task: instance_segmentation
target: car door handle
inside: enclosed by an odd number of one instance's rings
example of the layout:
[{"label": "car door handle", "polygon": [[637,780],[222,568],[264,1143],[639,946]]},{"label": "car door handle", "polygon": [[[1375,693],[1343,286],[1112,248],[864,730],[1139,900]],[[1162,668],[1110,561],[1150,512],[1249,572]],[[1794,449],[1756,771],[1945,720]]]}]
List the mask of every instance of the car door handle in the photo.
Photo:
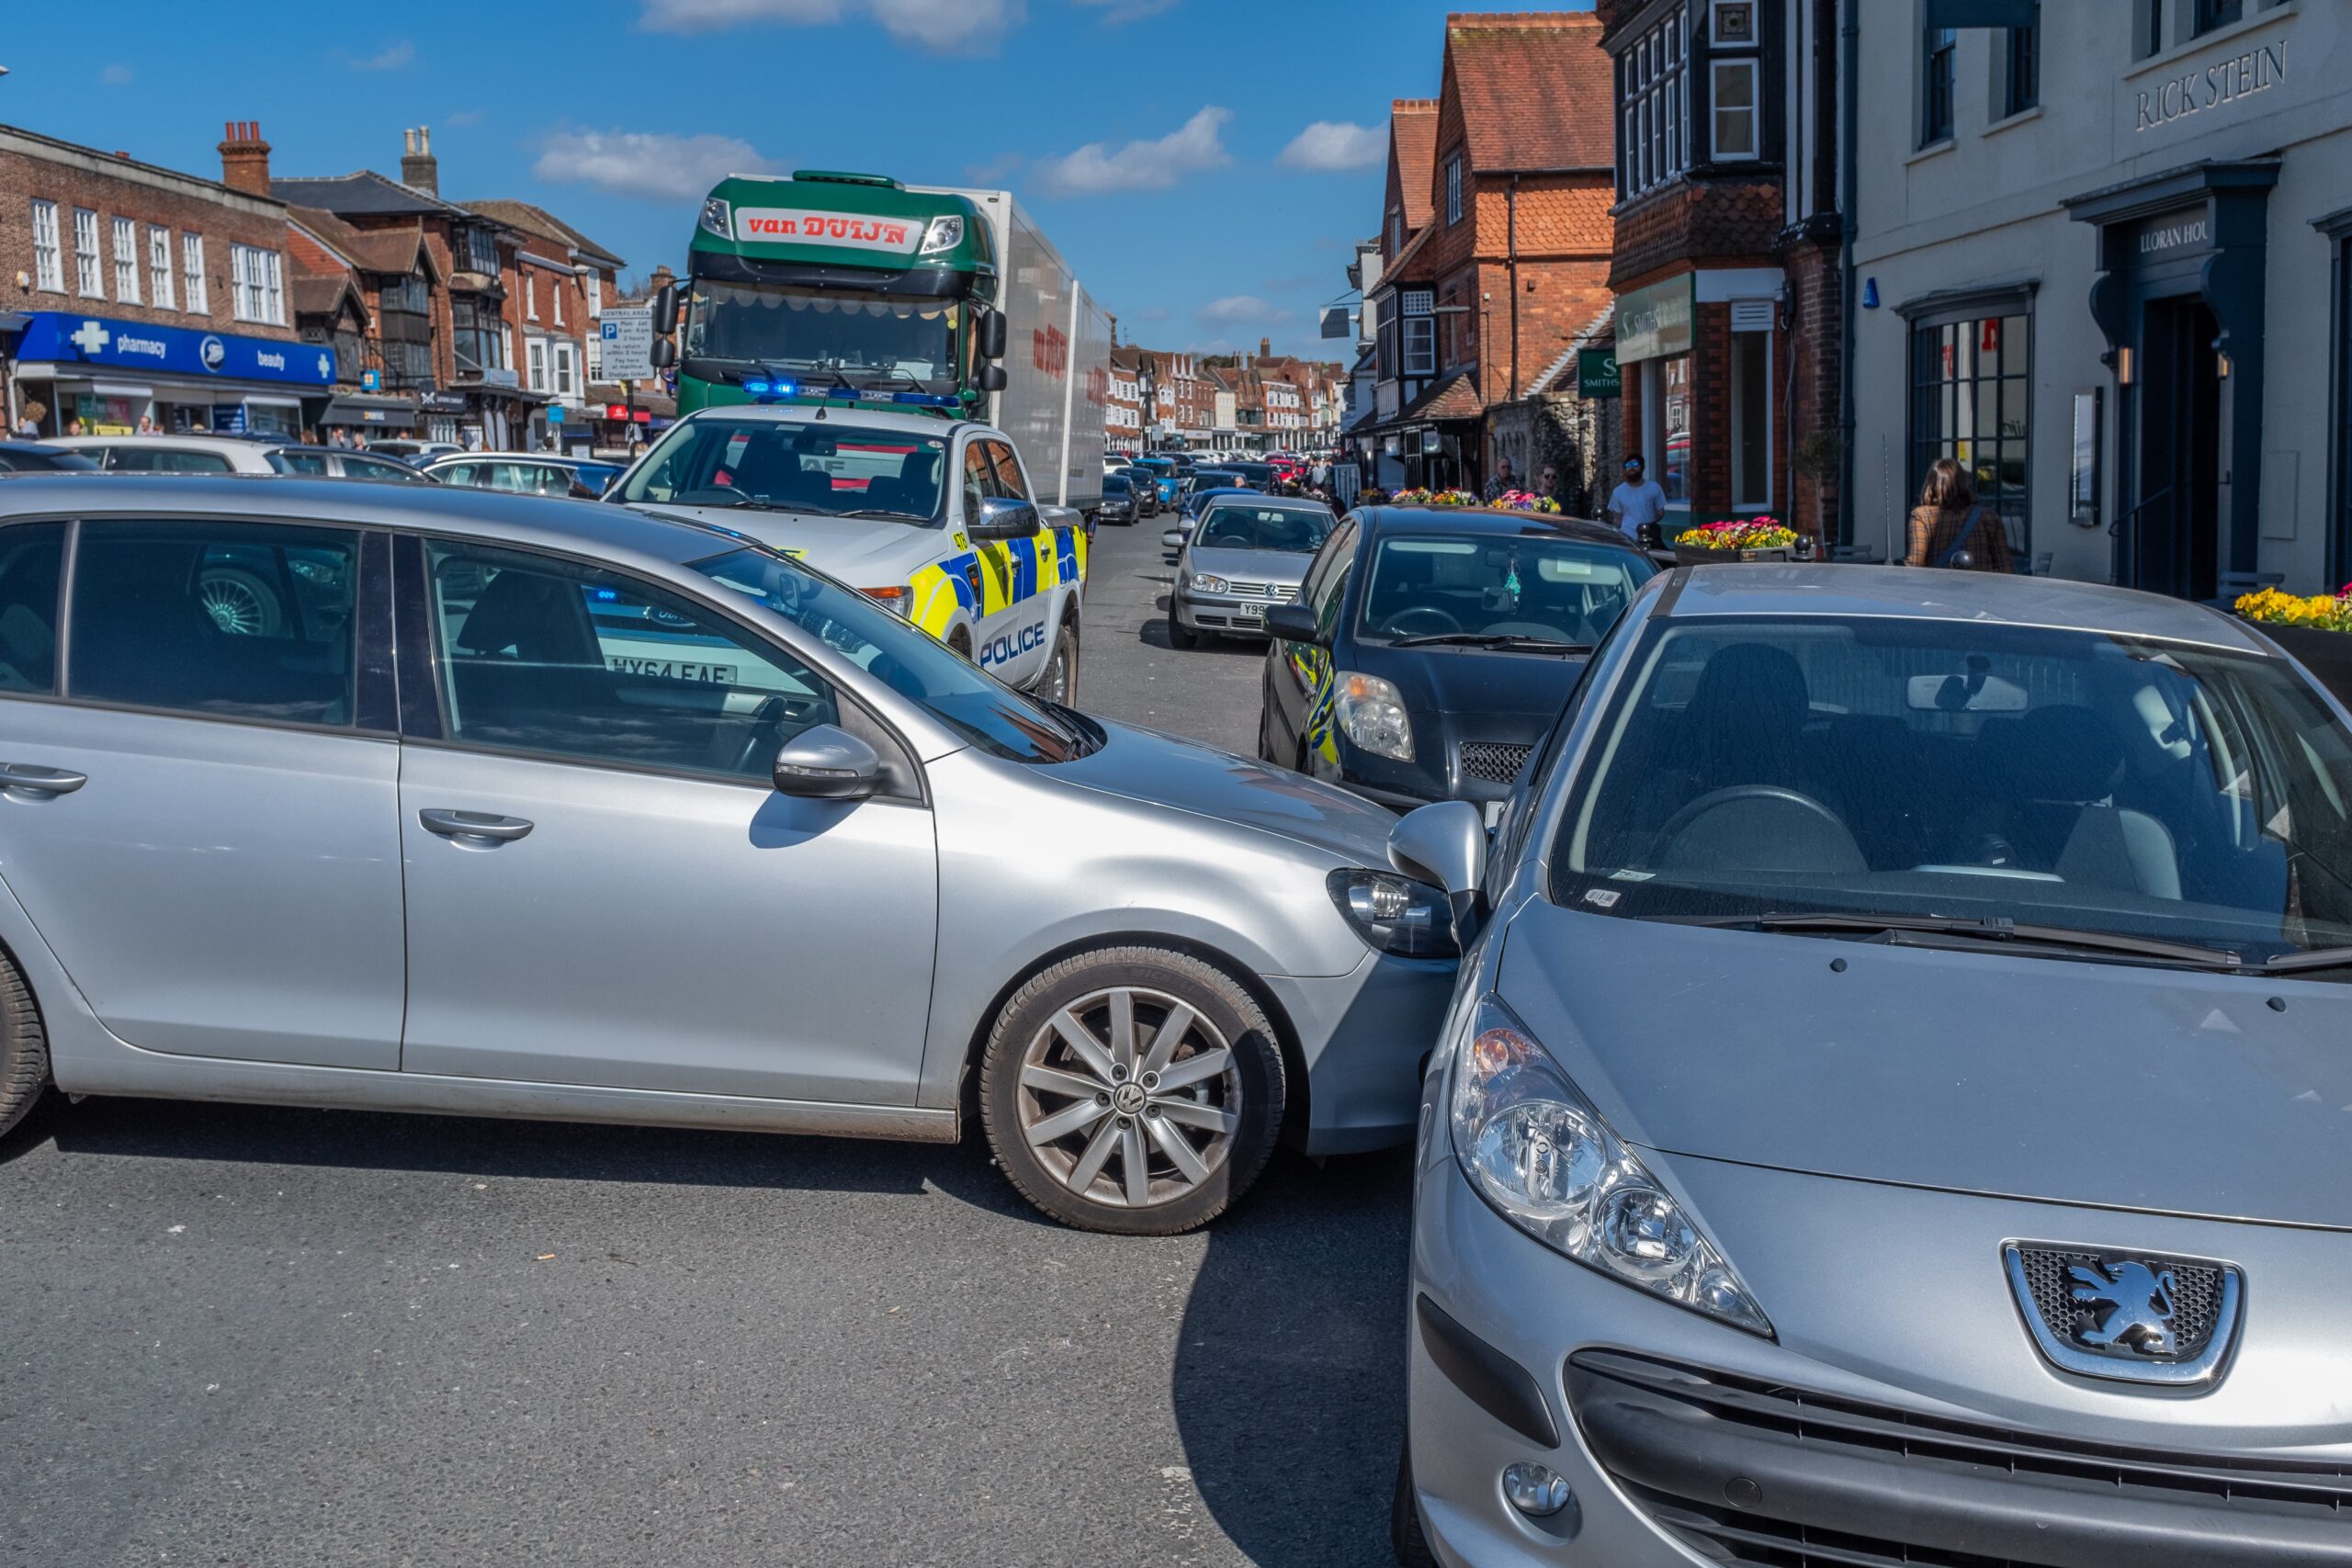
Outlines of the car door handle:
[{"label": "car door handle", "polygon": [[472,839],[502,842],[521,840],[532,831],[534,824],[527,819],[465,810],[427,808],[419,811],[420,824],[428,830],[443,837]]},{"label": "car door handle", "polygon": [[0,762],[0,789],[51,795],[69,795],[87,784],[87,776],[80,773],[33,764]]}]

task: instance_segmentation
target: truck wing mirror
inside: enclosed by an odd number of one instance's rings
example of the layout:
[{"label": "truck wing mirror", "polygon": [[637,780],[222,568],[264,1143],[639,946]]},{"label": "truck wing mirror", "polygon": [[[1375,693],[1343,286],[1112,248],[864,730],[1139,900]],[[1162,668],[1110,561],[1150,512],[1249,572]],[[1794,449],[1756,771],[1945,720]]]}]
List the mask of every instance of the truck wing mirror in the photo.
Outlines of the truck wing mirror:
[{"label": "truck wing mirror", "polygon": [[675,365],[678,358],[675,342],[668,336],[657,336],[651,344],[649,357],[651,364],[657,370],[669,368]]},{"label": "truck wing mirror", "polygon": [[1007,320],[1003,311],[990,308],[980,324],[980,354],[985,359],[995,360],[1001,359],[1007,352]]},{"label": "truck wing mirror", "polygon": [[675,284],[665,284],[654,296],[651,305],[651,320],[653,330],[657,335],[666,336],[676,330],[679,307]]},{"label": "truck wing mirror", "polygon": [[1008,376],[1001,365],[989,364],[982,367],[978,373],[976,383],[981,391],[992,393],[1002,390],[1008,384]]}]

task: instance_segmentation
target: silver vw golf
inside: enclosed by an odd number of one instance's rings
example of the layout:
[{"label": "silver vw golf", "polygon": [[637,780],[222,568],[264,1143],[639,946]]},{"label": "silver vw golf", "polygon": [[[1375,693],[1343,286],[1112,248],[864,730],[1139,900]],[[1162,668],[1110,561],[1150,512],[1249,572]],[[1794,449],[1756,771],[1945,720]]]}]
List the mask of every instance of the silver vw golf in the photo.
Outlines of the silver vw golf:
[{"label": "silver vw golf", "polygon": [[1442,901],[1383,864],[1387,814],[1255,762],[1017,695],[868,598],[737,535],[603,505],[307,479],[13,479],[0,499],[0,1133],[51,1082],[64,1091],[954,1140],[971,1103],[1007,1176],[1043,1210],[1081,1227],[1165,1234],[1204,1223],[1249,1187],[1281,1135],[1317,1153],[1365,1149],[1409,1138],[1418,1076],[1452,981]]},{"label": "silver vw golf", "polygon": [[1611,636],[1489,847],[1469,807],[1430,806],[1399,823],[1395,855],[1488,923],[1474,941],[1422,1104],[1408,1300],[1409,1438],[1394,1518],[1402,1558],[1451,1564],[2176,1565],[2352,1562],[2352,736],[2343,712],[2257,631],[2207,609],[2106,588],[1878,568],[1750,566],[1684,570],[1656,581]]}]

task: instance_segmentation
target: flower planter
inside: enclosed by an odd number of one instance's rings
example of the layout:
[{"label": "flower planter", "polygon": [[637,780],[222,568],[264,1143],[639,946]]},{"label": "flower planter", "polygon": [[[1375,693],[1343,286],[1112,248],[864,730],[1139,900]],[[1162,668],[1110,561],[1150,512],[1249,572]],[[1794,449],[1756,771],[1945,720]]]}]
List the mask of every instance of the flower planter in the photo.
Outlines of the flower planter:
[{"label": "flower planter", "polygon": [[1796,558],[1793,548],[1785,547],[1735,549],[1714,549],[1678,544],[1672,547],[1678,563],[1685,566],[1724,563],[1787,561]]},{"label": "flower planter", "polygon": [[2311,675],[2347,707],[2352,707],[2352,633],[2335,631],[2248,619],[2248,624],[2304,666]]}]

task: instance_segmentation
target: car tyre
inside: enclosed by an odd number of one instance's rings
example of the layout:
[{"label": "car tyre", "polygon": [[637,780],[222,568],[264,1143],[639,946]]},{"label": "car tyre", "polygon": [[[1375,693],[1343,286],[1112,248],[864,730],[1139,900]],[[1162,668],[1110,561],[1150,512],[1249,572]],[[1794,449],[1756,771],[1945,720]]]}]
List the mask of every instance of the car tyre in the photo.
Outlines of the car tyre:
[{"label": "car tyre", "polygon": [[50,1079],[50,1064],[43,1024],[30,990],[21,972],[5,952],[0,952],[0,1137],[11,1132],[39,1100]]},{"label": "car tyre", "polygon": [[1037,695],[1065,706],[1076,706],[1080,667],[1080,645],[1076,629],[1066,622],[1058,631],[1046,668],[1041,671],[1034,690]]},{"label": "car tyre", "polygon": [[236,567],[221,566],[207,569],[198,579],[198,601],[218,631],[224,635],[272,637],[281,635],[285,618],[278,592],[254,573]]},{"label": "car tyre", "polygon": [[1415,1499],[1408,1443],[1401,1447],[1396,1477],[1392,1498],[1391,1540],[1393,1551],[1401,1568],[1442,1568],[1426,1536]]},{"label": "car tyre", "polygon": [[1282,1125],[1287,1081],[1280,1047],[1267,1016],[1247,990],[1226,972],[1193,955],[1148,946],[1124,946],[1078,954],[1038,973],[1012,995],[993,1024],[982,1055],[978,1099],[985,1135],[1009,1179],[1036,1208],[1073,1228],[1113,1234],[1170,1235],[1204,1225],[1246,1192],[1261,1173]]},{"label": "car tyre", "polygon": [[1194,629],[1184,626],[1172,601],[1168,612],[1168,636],[1170,646],[1178,649],[1192,649],[1198,646],[1202,635]]}]

